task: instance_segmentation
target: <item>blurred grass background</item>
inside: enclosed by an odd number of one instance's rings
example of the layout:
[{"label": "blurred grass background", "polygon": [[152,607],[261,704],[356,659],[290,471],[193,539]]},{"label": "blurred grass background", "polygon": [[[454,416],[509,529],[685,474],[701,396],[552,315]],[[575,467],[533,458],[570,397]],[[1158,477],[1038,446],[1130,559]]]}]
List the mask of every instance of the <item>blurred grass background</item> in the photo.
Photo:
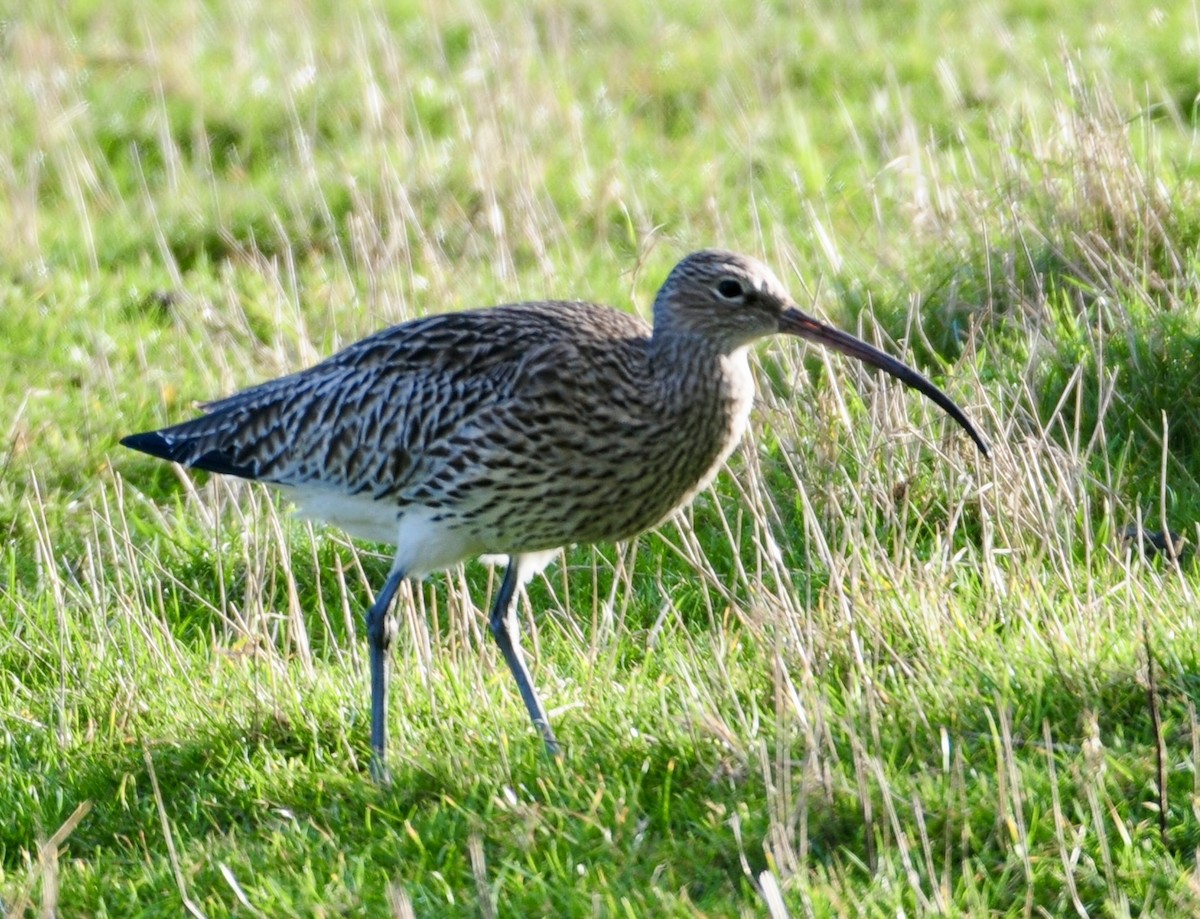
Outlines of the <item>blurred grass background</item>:
[{"label": "blurred grass background", "polygon": [[[1196,142],[1200,32],[1195,6],[1097,2],[727,3],[718,13],[682,3],[301,3],[114,3],[0,6],[0,500],[0,809],[0,900],[11,915],[853,915],[1188,915],[1198,908],[1196,545],[1200,533]],[[366,681],[356,623],[387,568],[386,555],[292,520],[273,496],[239,483],[186,475],[115,447],[119,435],[189,417],[194,403],[305,365],[370,331],[415,315],[531,297],[581,297],[643,312],[669,267],[685,252],[714,244],[768,259],[801,303],[918,364],[969,410],[996,446],[987,462],[929,406],[843,361],[781,341],[759,351],[760,401],[748,441],[713,489],[676,522],[627,546],[572,549],[528,590],[533,665],[568,753],[561,765],[546,761],[483,624],[494,573],[475,562],[406,596],[391,710],[397,785],[380,791],[366,779]],[[1181,558],[1143,553],[1129,526],[1183,535]]]}]

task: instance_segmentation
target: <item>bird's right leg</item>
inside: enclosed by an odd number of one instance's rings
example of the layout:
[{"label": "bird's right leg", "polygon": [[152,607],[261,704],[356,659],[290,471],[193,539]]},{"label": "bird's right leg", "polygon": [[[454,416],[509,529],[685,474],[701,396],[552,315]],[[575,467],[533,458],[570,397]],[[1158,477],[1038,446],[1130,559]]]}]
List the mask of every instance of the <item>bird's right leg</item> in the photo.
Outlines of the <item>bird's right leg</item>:
[{"label": "bird's right leg", "polygon": [[517,614],[518,587],[521,583],[519,559],[515,556],[510,558],[506,572],[492,609],[489,622],[490,628],[506,662],[516,681],[521,695],[534,726],[542,736],[548,752],[553,756],[559,756],[560,749],[532,681],[520,644],[520,629]]},{"label": "bird's right leg", "polygon": [[397,590],[406,575],[402,569],[393,569],[366,615],[366,621],[371,681],[371,746],[372,750],[371,769],[372,776],[379,784],[387,784],[390,779],[386,766],[386,707],[388,683],[388,668],[387,653],[396,630],[395,623],[388,617],[388,609]]}]

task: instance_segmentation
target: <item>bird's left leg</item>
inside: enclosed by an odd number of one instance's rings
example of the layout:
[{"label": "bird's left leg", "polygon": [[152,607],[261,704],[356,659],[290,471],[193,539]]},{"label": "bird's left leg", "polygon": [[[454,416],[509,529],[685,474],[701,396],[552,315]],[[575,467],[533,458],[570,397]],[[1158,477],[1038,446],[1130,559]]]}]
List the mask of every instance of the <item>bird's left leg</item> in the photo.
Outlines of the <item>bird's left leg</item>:
[{"label": "bird's left leg", "polygon": [[371,681],[371,774],[377,783],[386,784],[391,780],[386,767],[386,705],[388,685],[388,668],[387,653],[396,632],[395,622],[387,614],[392,600],[405,575],[403,569],[395,568],[391,572],[367,613],[366,621]]}]

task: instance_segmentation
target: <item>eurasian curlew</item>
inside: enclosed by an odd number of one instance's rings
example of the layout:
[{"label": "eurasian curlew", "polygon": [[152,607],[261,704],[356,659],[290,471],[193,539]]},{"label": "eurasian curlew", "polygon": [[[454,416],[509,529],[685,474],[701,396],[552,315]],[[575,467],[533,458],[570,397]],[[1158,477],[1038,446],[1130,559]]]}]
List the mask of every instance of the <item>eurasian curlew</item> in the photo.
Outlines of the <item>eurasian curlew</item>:
[{"label": "eurasian curlew", "polygon": [[517,590],[565,544],[620,541],[655,526],[687,503],[712,480],[743,434],[755,392],[746,352],[754,341],[779,332],[815,341],[883,370],[928,396],[964,428],[986,455],[986,443],[952,400],[918,372],[874,347],[801,311],[772,272],[754,259],[717,249],[688,254],[671,272],[653,302],[653,327],[625,312],[585,302],[530,302],[419,318],[369,336],[311,368],[206,404],[203,417],[121,440],[128,447],[199,469],[253,479],[282,487],[305,515],[336,524],[355,536],[396,545],[393,566],[366,617],[371,679],[371,744],[376,775],[385,775],[387,652],[396,627],[387,612],[399,584],[481,554],[506,555],[510,561],[490,615],[490,626],[535,726],[552,754],[559,748],[528,671],[519,642]]}]

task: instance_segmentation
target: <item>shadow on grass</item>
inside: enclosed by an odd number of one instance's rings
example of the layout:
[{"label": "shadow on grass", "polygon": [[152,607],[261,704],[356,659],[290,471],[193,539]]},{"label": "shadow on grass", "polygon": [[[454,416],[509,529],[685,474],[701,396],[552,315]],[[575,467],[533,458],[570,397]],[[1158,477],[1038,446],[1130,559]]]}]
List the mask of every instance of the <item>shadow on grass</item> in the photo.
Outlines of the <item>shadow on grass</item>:
[{"label": "shadow on grass", "polygon": [[[130,744],[90,757],[81,768],[46,776],[55,793],[42,806],[43,836],[49,834],[80,802],[91,801],[93,809],[65,843],[65,853],[83,865],[121,864],[127,872],[165,873],[173,858],[182,865],[193,890],[221,890],[231,909],[236,905],[219,866],[238,865],[240,878],[252,867],[260,877],[292,875],[306,866],[336,862],[335,853],[353,853],[350,860],[372,876],[350,884],[364,904],[384,905],[387,877],[401,877],[415,904],[435,905],[448,887],[465,903],[477,896],[477,871],[469,853],[476,843],[504,901],[530,908],[567,897],[588,868],[601,870],[589,883],[645,893],[656,882],[689,892],[694,900],[724,902],[745,892],[744,864],[759,872],[767,867],[761,845],[766,809],[751,802],[762,793],[750,780],[715,781],[711,754],[693,747],[590,748],[561,762],[549,760],[531,736],[506,747],[508,762],[477,747],[432,761],[428,756],[394,756],[391,787],[377,787],[367,777],[363,750],[352,766],[340,726],[305,737],[278,724],[253,737],[233,726],[172,743]],[[19,872],[36,844],[27,827],[5,845],[7,869]],[[746,848],[732,834],[728,817],[745,810]],[[170,856],[164,826],[177,853]]]},{"label": "shadow on grass", "polygon": [[[37,806],[2,835],[5,869],[25,871],[25,857],[84,800],[94,807],[63,847],[71,859],[128,873],[168,871],[176,858],[192,885],[236,910],[235,896],[221,871],[234,871],[244,884],[313,870],[336,871],[348,897],[364,906],[385,907],[391,878],[429,910],[445,905],[449,890],[461,907],[489,895],[510,910],[569,909],[581,894],[622,891],[640,905],[652,906],[651,890],[672,892],[699,908],[721,910],[755,896],[753,877],[784,866],[833,878],[871,878],[897,870],[902,859],[886,815],[897,808],[906,826],[911,803],[918,798],[940,868],[955,889],[961,872],[1020,871],[1002,775],[1019,775],[1028,802],[1050,798],[1048,756],[1058,764],[1057,792],[1069,808],[1086,799],[1091,781],[1134,837],[1183,859],[1200,841],[1197,821],[1190,811],[1191,776],[1174,766],[1187,744],[1188,707],[1196,704],[1195,676],[1164,674],[1160,686],[1170,785],[1168,837],[1160,841],[1143,805],[1154,800],[1154,733],[1138,673],[1112,674],[1097,688],[1014,690],[1002,697],[1013,740],[1007,754],[995,728],[1002,720],[993,705],[966,706],[947,719],[955,755],[966,771],[944,774],[936,745],[896,714],[881,719],[874,742],[867,726],[845,716],[830,726],[834,748],[814,751],[797,742],[780,751],[767,736],[764,750],[739,752],[684,730],[656,741],[623,736],[596,712],[573,723],[573,743],[562,761],[549,760],[530,733],[510,738],[430,732],[424,749],[394,744],[391,787],[379,788],[368,779],[365,744],[347,740],[347,724],[324,716],[305,726],[271,718],[255,731],[234,722],[175,740],[131,741],[74,758],[41,776]],[[1032,856],[1058,857],[1047,813],[1027,811]],[[1098,718],[1109,769],[1090,773],[1081,766],[1089,718]],[[1105,887],[1097,877],[1080,884],[1086,899],[1103,900]],[[1079,842],[1086,857],[1101,860],[1094,832]],[[1054,747],[1043,744],[1042,721],[1051,725]],[[169,856],[164,825],[177,854]]]}]

